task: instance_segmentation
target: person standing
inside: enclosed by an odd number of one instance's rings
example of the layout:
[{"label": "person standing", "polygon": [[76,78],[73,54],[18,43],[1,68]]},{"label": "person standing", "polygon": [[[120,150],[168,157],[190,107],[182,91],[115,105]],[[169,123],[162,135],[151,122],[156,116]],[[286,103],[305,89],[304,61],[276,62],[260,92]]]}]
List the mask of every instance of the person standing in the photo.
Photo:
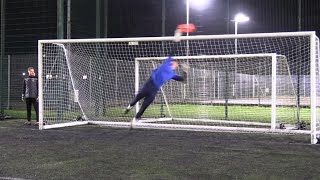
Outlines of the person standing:
[{"label": "person standing", "polygon": [[34,107],[34,109],[36,113],[36,117],[37,121],[36,121],[35,125],[38,125],[39,123],[38,108],[38,78],[35,73],[35,69],[33,67],[29,67],[28,70],[28,77],[25,78],[23,83],[23,87],[22,100],[26,102],[27,112],[27,122],[24,123],[27,125],[31,125],[31,116],[32,104]]}]

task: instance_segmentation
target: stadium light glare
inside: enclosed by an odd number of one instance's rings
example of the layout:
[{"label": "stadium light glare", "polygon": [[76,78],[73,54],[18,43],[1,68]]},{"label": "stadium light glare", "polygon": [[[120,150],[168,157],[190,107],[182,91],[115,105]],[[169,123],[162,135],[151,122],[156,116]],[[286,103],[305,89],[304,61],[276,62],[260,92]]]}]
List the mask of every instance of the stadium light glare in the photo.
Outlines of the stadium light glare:
[{"label": "stadium light glare", "polygon": [[237,22],[241,22],[239,23],[244,22],[250,21],[248,20],[251,19],[247,16],[241,13],[239,13],[235,16],[234,21]]},{"label": "stadium light glare", "polygon": [[[235,19],[230,21],[234,21],[235,27],[235,34],[238,34],[238,23],[241,23],[246,22],[250,20],[250,18],[242,13],[238,13],[234,18]],[[237,39],[235,39],[235,46],[237,46],[236,43]],[[237,53],[237,47],[236,49],[236,55]]]},{"label": "stadium light glare", "polygon": [[208,8],[209,0],[186,0],[189,1],[190,5],[190,7],[195,9],[198,10],[204,10],[207,6]]},{"label": "stadium light glare", "polygon": [[[209,2],[211,2],[211,0],[187,0],[185,1],[186,3],[186,24],[189,24],[190,12],[190,8],[191,8],[201,11],[208,7],[209,6]],[[187,33],[187,37],[189,34],[190,33]]]}]

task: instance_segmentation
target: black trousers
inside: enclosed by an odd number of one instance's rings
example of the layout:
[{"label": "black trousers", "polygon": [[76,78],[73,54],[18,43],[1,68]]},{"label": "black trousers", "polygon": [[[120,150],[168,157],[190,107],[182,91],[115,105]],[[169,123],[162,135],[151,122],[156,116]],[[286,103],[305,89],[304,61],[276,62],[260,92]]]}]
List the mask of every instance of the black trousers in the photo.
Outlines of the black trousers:
[{"label": "black trousers", "polygon": [[34,107],[34,109],[36,113],[36,118],[38,123],[39,119],[38,106],[38,103],[36,99],[37,98],[26,98],[27,114],[27,120],[30,121],[31,121],[31,116],[32,104]]},{"label": "black trousers", "polygon": [[158,90],[155,85],[151,77],[142,87],[139,91],[137,95],[135,97],[130,103],[130,106],[134,106],[137,102],[143,98],[144,98],[144,100],[140,108],[138,113],[136,114],[135,118],[141,118],[144,112],[147,108],[154,100],[157,94]]}]

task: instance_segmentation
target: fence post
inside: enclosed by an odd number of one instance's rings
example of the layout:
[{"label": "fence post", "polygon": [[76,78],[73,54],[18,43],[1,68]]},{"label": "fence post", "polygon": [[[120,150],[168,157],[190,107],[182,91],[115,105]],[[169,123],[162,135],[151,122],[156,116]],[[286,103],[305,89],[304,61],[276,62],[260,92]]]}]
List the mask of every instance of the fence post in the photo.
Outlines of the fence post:
[{"label": "fence post", "polygon": [[8,73],[8,77],[7,81],[8,79],[7,86],[8,84],[7,89],[7,109],[10,109],[10,95],[11,95],[10,93],[11,89],[10,91],[11,83],[11,75],[10,77],[11,73],[11,57],[9,54],[7,58],[8,66],[8,70],[7,68]]}]

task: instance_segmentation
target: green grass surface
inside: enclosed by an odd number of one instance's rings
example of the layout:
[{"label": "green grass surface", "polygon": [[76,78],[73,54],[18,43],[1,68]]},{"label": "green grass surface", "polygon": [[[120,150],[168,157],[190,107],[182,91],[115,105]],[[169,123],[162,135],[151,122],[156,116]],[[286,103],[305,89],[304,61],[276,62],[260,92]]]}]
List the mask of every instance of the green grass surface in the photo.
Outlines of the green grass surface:
[{"label": "green grass surface", "polygon": [[[202,105],[179,105],[175,104],[170,106],[170,110],[174,118],[198,118],[221,119],[226,119],[226,110],[224,106]],[[228,115],[227,119],[230,120],[247,121],[264,122],[269,123],[271,120],[271,107],[255,106],[228,106]],[[277,107],[277,122],[284,122],[292,124],[297,123],[297,108],[293,107]],[[146,117],[159,117],[160,113],[160,106],[154,105],[149,107],[146,111],[143,116]],[[310,121],[310,108],[300,108],[300,120],[309,123]],[[107,117],[116,117],[122,114],[123,107],[118,108],[111,108],[107,109]],[[127,115],[130,117],[134,117],[134,109]],[[168,112],[166,106],[163,107],[164,114],[168,115]]]},{"label": "green grass surface", "polygon": [[[14,109],[10,109],[8,110],[4,110],[4,113],[7,115],[11,116],[11,118],[16,119],[27,119],[27,111],[24,109],[20,109],[18,110]],[[35,112],[32,108],[32,116],[31,118],[35,120],[36,119]]]},{"label": "green grass surface", "polygon": [[0,122],[0,178],[17,178],[39,180],[49,179],[56,180],[119,179],[145,180],[154,179],[163,179],[167,180],[176,179],[192,180],[197,179],[212,179],[227,180],[231,179],[246,180],[274,180],[279,179],[284,180],[319,179],[320,169],[320,145],[310,145],[310,137],[303,135],[248,134],[228,133],[191,132],[183,131],[147,130],[112,129],[107,127],[85,126],[46,130],[39,131],[36,126],[27,126],[23,125],[24,120],[6,120]]},{"label": "green grass surface", "polygon": [[[173,117],[176,118],[192,118],[197,119],[197,118],[220,119],[224,119],[242,121],[250,121],[270,123],[271,119],[271,107],[247,106],[228,106],[228,115],[227,119],[225,114],[226,110],[224,106],[202,105],[181,105],[175,104],[169,106]],[[297,122],[297,109],[294,107],[277,107],[277,122],[282,123],[293,124]],[[130,111],[128,115],[123,114],[123,107],[111,107],[106,109],[106,113],[105,118],[119,119],[122,121],[130,121],[134,117],[135,111],[134,109]],[[151,105],[146,111],[143,116],[146,117],[160,117],[160,105]],[[5,113],[11,116],[15,119],[26,119],[26,110],[5,110]],[[300,120],[310,124],[310,108],[300,108]],[[73,119],[81,114],[79,113],[73,113],[69,112],[65,113],[63,117],[67,119]],[[52,117],[54,120],[57,116],[57,112],[46,112],[46,118]],[[168,116],[168,111],[165,105],[162,112]],[[94,111],[92,114],[87,113],[86,115],[89,117],[95,117]],[[35,119],[35,114],[33,110],[32,114],[32,118]]]}]

